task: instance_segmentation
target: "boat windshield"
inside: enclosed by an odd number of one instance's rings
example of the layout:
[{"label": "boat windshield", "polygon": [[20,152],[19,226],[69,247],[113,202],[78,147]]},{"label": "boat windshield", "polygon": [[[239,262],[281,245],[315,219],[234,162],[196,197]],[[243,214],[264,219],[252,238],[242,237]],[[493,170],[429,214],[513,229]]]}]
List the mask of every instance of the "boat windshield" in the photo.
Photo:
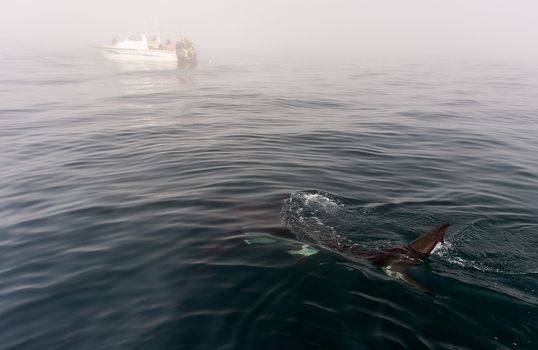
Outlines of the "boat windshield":
[{"label": "boat windshield", "polygon": [[143,35],[137,34],[132,34],[134,35],[130,35],[127,40],[130,41],[143,41],[142,36]]}]

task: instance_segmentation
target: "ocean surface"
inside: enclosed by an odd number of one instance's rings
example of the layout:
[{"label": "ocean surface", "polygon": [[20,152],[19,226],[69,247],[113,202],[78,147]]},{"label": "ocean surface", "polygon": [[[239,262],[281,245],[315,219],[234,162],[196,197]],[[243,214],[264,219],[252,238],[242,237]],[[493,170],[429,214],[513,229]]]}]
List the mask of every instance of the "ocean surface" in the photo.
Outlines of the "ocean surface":
[{"label": "ocean surface", "polygon": [[[422,58],[298,58],[238,57],[200,53],[200,65],[195,71],[180,71],[173,67],[111,63],[92,50],[42,49],[32,51],[3,47],[0,55],[0,349],[537,349],[538,337],[538,64],[497,60]],[[349,260],[319,246],[312,256],[297,256],[302,243],[272,236],[269,227],[296,226],[294,220],[308,222],[311,229],[326,229],[369,249],[401,245],[440,224],[451,223],[445,240],[423,264],[410,268],[410,274],[433,292],[427,293],[387,274],[378,266]]]}]

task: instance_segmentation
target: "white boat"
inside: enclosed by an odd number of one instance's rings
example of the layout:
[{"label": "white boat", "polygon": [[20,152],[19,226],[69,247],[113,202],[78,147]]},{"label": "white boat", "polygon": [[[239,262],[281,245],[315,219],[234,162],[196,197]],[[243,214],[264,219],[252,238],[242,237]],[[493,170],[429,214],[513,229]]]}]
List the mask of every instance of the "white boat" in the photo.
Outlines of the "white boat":
[{"label": "white boat", "polygon": [[175,50],[168,50],[163,47],[159,34],[155,33],[150,33],[146,34],[131,34],[124,41],[116,42],[111,45],[103,45],[98,47],[106,58],[113,60],[130,61],[170,62],[177,62],[177,58]]}]

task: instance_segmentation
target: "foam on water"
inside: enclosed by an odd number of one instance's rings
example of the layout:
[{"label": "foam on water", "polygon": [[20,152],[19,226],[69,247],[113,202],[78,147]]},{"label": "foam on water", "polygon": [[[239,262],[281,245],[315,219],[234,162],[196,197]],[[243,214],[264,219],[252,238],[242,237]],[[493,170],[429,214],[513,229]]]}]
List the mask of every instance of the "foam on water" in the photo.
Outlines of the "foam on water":
[{"label": "foam on water", "polygon": [[339,203],[333,198],[328,197],[328,195],[324,193],[300,193],[299,195],[303,198],[305,206],[315,205],[323,208],[326,210],[332,210],[337,209],[343,205]]}]

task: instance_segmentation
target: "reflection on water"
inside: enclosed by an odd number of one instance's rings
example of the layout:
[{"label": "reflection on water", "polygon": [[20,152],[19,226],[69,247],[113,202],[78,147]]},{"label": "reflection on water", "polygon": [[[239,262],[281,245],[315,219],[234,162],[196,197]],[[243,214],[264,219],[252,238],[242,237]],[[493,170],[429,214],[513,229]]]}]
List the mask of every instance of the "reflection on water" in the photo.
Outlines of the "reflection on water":
[{"label": "reflection on water", "polygon": [[141,73],[121,75],[119,78],[119,83],[126,88],[125,93],[134,95],[139,94],[150,94],[156,92],[166,92],[166,90],[172,88],[177,84],[187,86],[195,86],[196,82],[195,73],[191,71],[179,70],[164,70],[160,71],[149,71]]}]

